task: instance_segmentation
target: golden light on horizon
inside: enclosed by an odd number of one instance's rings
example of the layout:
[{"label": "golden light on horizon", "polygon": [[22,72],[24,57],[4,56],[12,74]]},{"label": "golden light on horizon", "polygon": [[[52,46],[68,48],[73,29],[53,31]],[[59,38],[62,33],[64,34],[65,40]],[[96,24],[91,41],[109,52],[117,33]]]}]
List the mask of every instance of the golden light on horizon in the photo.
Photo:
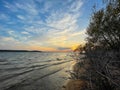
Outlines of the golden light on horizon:
[{"label": "golden light on horizon", "polygon": [[74,50],[79,46],[78,44],[73,46],[72,45],[71,49]]},{"label": "golden light on horizon", "polygon": [[[62,44],[64,43],[60,43],[58,47],[61,46],[63,46],[60,48],[66,48],[66,49],[60,50],[56,47],[48,47],[40,46],[34,45],[36,46],[33,45],[28,47],[27,49],[34,50],[47,51],[64,51],[62,52],[72,51],[76,49],[79,45],[84,45],[84,43],[80,44],[81,43],[72,43],[64,44],[66,43]],[[67,49],[68,47],[70,49]]]}]

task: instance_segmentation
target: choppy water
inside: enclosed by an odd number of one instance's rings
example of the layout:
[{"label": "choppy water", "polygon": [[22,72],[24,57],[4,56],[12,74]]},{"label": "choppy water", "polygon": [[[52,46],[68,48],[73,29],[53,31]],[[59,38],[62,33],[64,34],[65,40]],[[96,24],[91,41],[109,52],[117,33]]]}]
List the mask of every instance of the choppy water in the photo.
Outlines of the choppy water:
[{"label": "choppy water", "polygon": [[73,58],[69,56],[72,54],[70,53],[49,53],[31,52],[0,52],[0,90],[61,90],[62,87],[64,83],[68,77],[69,76],[67,72],[66,71],[70,69],[70,67],[73,62]]}]

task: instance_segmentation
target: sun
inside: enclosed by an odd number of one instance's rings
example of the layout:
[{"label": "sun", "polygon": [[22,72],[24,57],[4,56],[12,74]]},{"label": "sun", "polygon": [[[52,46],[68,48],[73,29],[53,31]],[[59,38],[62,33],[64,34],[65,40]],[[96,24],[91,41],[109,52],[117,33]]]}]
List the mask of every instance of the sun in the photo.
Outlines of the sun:
[{"label": "sun", "polygon": [[78,43],[77,45],[74,45],[70,48],[74,51],[79,45]]}]

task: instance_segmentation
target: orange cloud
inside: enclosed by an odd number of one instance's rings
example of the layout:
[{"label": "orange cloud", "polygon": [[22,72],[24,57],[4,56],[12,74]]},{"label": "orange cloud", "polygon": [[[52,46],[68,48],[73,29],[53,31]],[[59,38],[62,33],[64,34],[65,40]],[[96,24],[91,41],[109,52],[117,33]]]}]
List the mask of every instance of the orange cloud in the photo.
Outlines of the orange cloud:
[{"label": "orange cloud", "polygon": [[56,49],[54,48],[47,47],[35,46],[30,46],[29,49],[31,50],[35,50],[48,51],[56,51]]}]

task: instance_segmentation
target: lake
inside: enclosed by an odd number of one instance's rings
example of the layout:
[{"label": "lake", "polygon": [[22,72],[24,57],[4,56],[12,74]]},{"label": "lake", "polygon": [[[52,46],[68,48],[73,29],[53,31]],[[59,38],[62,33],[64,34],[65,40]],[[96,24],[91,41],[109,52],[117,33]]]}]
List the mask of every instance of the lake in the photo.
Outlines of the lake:
[{"label": "lake", "polygon": [[62,53],[44,52],[0,52],[0,90],[61,90],[61,89],[66,81],[67,81],[70,76],[68,72],[67,71],[71,69],[71,66],[74,61],[74,59],[70,56],[74,54],[72,53]]}]

